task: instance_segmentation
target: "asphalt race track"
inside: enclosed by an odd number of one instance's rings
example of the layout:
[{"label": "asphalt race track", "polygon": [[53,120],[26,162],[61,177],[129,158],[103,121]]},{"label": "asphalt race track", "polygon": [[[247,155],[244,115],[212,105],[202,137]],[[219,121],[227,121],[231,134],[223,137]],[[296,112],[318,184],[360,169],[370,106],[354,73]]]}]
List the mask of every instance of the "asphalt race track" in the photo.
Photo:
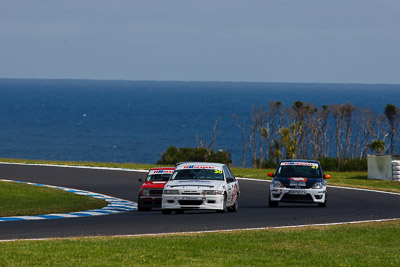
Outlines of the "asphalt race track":
[{"label": "asphalt race track", "polygon": [[[113,215],[31,221],[0,222],[0,240],[58,237],[89,236],[124,235],[215,230],[253,228],[357,221],[400,218],[400,195],[392,194],[335,188],[329,188],[328,195],[328,207],[322,208],[308,204],[283,204],[276,208],[268,208],[268,191],[269,183],[257,181],[240,180],[241,195],[238,213],[219,214],[213,211],[186,211],[182,214],[163,215],[160,210],[145,212],[132,211]],[[139,186],[138,178],[144,178],[146,173],[109,170],[86,169],[0,164],[0,178],[55,185],[90,191],[137,202]]]}]

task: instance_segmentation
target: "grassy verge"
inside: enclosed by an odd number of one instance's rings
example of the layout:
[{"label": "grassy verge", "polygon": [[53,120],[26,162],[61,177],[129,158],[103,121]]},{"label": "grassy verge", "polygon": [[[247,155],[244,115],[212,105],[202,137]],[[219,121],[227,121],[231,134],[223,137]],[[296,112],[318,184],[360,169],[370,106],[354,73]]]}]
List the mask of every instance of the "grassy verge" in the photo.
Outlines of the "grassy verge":
[{"label": "grassy verge", "polygon": [[400,193],[400,182],[367,179],[367,172],[329,172],[332,177],[328,182],[329,185],[335,185],[348,187],[365,188],[363,189],[379,190]]},{"label": "grassy verge", "polygon": [[[386,191],[400,193],[400,183],[398,182],[375,180],[371,180],[367,179],[367,172],[326,172],[333,177],[328,182],[329,185],[336,185],[340,186],[361,188]],[[42,164],[67,165],[81,166],[104,167],[116,168],[139,169],[149,169],[158,165],[147,164],[125,163],[113,163],[91,162],[76,162],[72,161],[68,162],[60,161],[31,160],[19,159],[0,159],[0,162],[10,162],[21,163]],[[261,169],[239,168],[234,167],[231,171],[238,177],[243,177],[259,179],[272,179],[267,176],[268,172],[274,172],[274,169]]]},{"label": "grassy verge", "polygon": [[61,190],[24,184],[9,182],[0,182],[0,217],[18,216],[27,215],[37,215],[55,213],[61,213],[81,211],[105,207],[108,203],[105,201],[86,196],[79,195]]},{"label": "grassy verge", "polygon": [[0,242],[1,253],[0,258],[3,266],[56,266],[60,265],[71,266],[177,266],[284,266],[288,265],[305,266],[400,266],[400,238],[400,221],[392,221],[377,224],[373,223],[368,224],[321,227],[310,227],[298,229],[287,229],[248,231],[239,231],[228,233],[212,233],[189,235],[143,237],[127,238],[77,238],[65,240]]},{"label": "grassy verge", "polygon": [[18,163],[33,164],[43,164],[58,165],[77,166],[81,166],[102,167],[115,168],[138,169],[147,169],[145,170],[158,166],[156,165],[148,164],[126,163],[116,163],[98,162],[94,162],[64,161],[58,161],[40,160],[22,159],[18,159],[0,158],[0,162]]}]

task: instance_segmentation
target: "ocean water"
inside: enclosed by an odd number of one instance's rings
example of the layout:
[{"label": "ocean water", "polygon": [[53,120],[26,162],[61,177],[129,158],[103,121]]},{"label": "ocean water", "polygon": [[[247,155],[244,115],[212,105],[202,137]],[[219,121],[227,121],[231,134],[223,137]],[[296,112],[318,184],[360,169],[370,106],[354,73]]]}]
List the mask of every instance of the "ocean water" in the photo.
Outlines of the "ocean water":
[{"label": "ocean water", "polygon": [[169,146],[196,147],[196,134],[209,144],[215,120],[221,118],[216,132],[225,129],[217,138],[216,149],[227,149],[231,152],[235,165],[240,165],[242,148],[240,130],[234,123],[232,115],[236,113],[241,120],[249,116],[252,106],[268,105],[270,101],[281,101],[287,106],[291,106],[296,100],[312,103],[319,107],[323,105],[350,103],[359,107],[369,107],[382,113],[388,102],[400,107],[400,85],[326,84],[260,83],[204,82],[105,81],[81,80],[44,80],[0,79],[0,157],[57,160],[155,163]]}]

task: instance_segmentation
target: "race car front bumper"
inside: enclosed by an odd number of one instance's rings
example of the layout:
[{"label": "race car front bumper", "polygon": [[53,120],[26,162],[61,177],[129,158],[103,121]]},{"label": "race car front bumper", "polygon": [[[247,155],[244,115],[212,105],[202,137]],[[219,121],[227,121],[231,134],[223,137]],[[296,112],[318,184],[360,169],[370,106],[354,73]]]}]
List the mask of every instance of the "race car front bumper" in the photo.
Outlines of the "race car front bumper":
[{"label": "race car front bumper", "polygon": [[180,209],[199,209],[222,210],[224,203],[224,195],[167,195],[163,194],[162,199],[162,209],[169,209],[173,210]]},{"label": "race car front bumper", "polygon": [[140,203],[141,207],[148,208],[154,207],[158,208],[162,206],[161,205],[162,200],[161,196],[140,196]]},{"label": "race car front bumper", "polygon": [[276,202],[290,202],[313,203],[324,203],[326,199],[326,185],[320,189],[290,188],[273,187],[271,183],[270,190],[270,200]]}]

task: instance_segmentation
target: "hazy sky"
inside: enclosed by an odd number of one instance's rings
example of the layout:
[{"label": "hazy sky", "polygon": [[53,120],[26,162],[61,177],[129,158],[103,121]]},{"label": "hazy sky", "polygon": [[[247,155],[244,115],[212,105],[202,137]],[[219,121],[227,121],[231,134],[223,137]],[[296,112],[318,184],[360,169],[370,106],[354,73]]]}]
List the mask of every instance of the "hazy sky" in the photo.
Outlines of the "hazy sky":
[{"label": "hazy sky", "polygon": [[359,83],[400,83],[400,0],[279,0],[217,1],[163,0],[158,1],[146,0],[141,1],[129,0],[70,0],[66,1],[48,0],[0,0],[0,78],[66,78],[144,80],[223,81],[308,82]]}]

